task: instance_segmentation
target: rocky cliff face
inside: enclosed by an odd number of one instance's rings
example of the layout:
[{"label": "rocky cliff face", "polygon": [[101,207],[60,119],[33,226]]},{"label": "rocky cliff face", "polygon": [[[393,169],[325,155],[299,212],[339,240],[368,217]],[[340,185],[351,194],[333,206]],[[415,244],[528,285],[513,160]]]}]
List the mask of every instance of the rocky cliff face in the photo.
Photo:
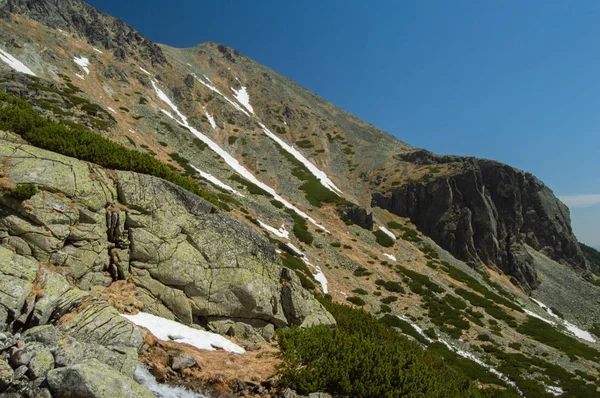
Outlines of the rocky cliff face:
[{"label": "rocky cliff face", "polygon": [[[2,242],[20,256],[56,266],[71,283],[85,290],[107,285],[116,279],[131,279],[142,292],[141,299],[149,311],[188,324],[195,323],[205,326],[222,318],[250,323],[270,338],[274,328],[292,324],[334,323],[331,317],[311,295],[305,292],[295,274],[284,272],[269,241],[244,224],[220,213],[207,202],[172,184],[154,177],[119,171],[112,172],[93,165],[15,142],[5,136],[0,143],[0,158],[5,159],[3,173],[6,184],[34,183],[40,190],[26,202],[6,197],[0,198],[0,231]],[[3,320],[15,320],[15,316],[8,314]]]},{"label": "rocky cliff face", "polygon": [[440,177],[431,176],[420,182],[409,183],[386,192],[378,192],[373,195],[372,204],[386,209],[403,217],[408,217],[425,234],[431,237],[441,246],[459,258],[477,265],[482,263],[488,266],[495,266],[515,278],[523,287],[536,288],[539,282],[530,257],[523,245],[528,245],[556,260],[567,263],[579,272],[587,271],[586,262],[571,228],[568,208],[555,197],[550,189],[532,175],[494,161],[448,156],[438,156],[426,151],[417,151],[412,153],[399,156],[401,160],[408,161],[418,165],[441,165],[454,162],[462,162],[462,169],[456,174]]},{"label": "rocky cliff face", "polygon": [[55,29],[75,29],[91,43],[105,49],[114,51],[115,58],[126,62],[129,56],[136,60],[139,55],[148,60],[154,65],[169,64],[159,47],[140,34],[120,19],[113,18],[80,1],[68,0],[49,1],[39,0],[8,0],[5,6],[0,11],[0,17],[9,18],[15,14],[23,14],[34,20]]}]

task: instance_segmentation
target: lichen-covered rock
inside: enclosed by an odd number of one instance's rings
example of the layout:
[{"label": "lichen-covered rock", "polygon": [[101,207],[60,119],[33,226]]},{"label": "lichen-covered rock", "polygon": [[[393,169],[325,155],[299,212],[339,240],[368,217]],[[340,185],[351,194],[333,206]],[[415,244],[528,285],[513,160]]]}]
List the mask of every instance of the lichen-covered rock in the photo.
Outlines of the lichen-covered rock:
[{"label": "lichen-covered rock", "polygon": [[108,366],[94,359],[71,366],[55,369],[49,372],[47,378],[53,396],[62,397],[79,397],[102,398],[116,397],[129,398],[154,398],[154,395],[147,389],[138,384],[136,381],[121,374]]},{"label": "lichen-covered rock", "polygon": [[0,311],[0,325],[5,324],[9,318],[15,319],[19,317],[22,309],[33,287],[37,272],[39,269],[39,263],[30,259],[16,254],[4,247],[0,245],[0,307],[2,307],[7,311]]},{"label": "lichen-covered rock", "polygon": [[[55,320],[87,300],[81,292],[68,288],[71,283],[85,290],[109,284],[112,280],[128,278],[138,286],[140,299],[150,312],[188,324],[206,324],[213,319],[232,318],[250,325],[256,320],[278,327],[303,323],[307,317],[309,325],[323,319],[330,324],[330,316],[298,282],[283,286],[281,280],[282,267],[274,247],[269,240],[245,224],[219,212],[212,204],[173,184],[155,177],[124,171],[106,171],[98,166],[0,138],[0,155],[9,159],[5,174],[12,184],[34,183],[39,191],[24,203],[0,196],[0,234],[15,250],[62,269],[65,277],[44,270],[38,276],[38,289],[44,293],[25,301],[35,278],[20,280],[14,286],[22,292],[11,296],[4,308],[32,326]],[[61,323],[62,330],[84,341],[87,335],[102,344],[131,346],[131,342],[107,341],[125,337],[123,325],[115,323],[103,304],[90,301],[87,308],[80,307],[69,323]],[[6,249],[0,256],[16,256]],[[17,315],[24,305],[28,312]]]},{"label": "lichen-covered rock", "polygon": [[33,356],[31,360],[28,365],[28,375],[31,379],[35,379],[44,378],[49,371],[54,368],[54,358],[52,354],[48,348],[42,344],[38,343],[34,343],[29,346],[28,349],[33,350]]},{"label": "lichen-covered rock", "polygon": [[5,389],[13,380],[14,376],[14,372],[10,365],[4,360],[0,359],[0,389]]}]

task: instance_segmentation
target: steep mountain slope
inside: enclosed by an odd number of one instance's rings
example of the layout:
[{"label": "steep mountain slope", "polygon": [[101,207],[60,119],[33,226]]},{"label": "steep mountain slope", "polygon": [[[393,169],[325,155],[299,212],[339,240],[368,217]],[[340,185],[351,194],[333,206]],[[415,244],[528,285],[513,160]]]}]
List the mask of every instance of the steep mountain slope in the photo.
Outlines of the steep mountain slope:
[{"label": "steep mountain slope", "polygon": [[[21,135],[6,134],[0,144],[3,163],[0,232],[3,244],[18,255],[55,267],[74,285],[94,293],[128,279],[146,312],[243,338],[272,339],[276,329],[295,324],[335,323],[309,293],[327,293],[336,302],[350,302],[386,319],[389,324],[470,374],[472,368],[457,359],[460,355],[498,369],[489,374],[484,366],[470,376],[484,385],[495,384],[541,397],[553,385],[573,396],[597,387],[599,372],[598,339],[581,329],[598,330],[600,290],[571,228],[568,209],[534,176],[501,163],[473,158],[435,155],[412,147],[345,112],[279,74],[222,44],[206,43],[185,50],[152,43],[124,23],[75,0],[9,0],[0,7],[0,90],[26,100],[38,113],[86,138],[77,125],[120,145],[150,155],[140,163],[104,159],[90,138],[86,150],[39,133],[29,135],[5,115],[1,125]],[[21,184],[34,184],[38,192],[22,202],[9,196]],[[15,323],[21,308],[17,305],[4,318],[14,328],[29,327],[27,319]],[[144,163],[152,158],[169,166],[162,168]],[[15,104],[4,98],[4,111]],[[78,157],[106,168],[72,159]],[[209,204],[181,188],[206,198]],[[51,216],[48,207],[63,214]]]}]

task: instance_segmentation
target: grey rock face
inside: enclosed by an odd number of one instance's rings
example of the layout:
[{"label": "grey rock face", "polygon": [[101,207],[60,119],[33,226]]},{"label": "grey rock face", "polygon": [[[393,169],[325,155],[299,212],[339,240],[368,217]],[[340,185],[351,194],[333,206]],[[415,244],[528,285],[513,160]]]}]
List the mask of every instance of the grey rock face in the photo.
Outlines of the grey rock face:
[{"label": "grey rock face", "polygon": [[146,58],[154,64],[169,64],[161,49],[121,20],[111,17],[80,1],[74,0],[45,1],[15,0],[8,0],[4,10],[1,14],[4,18],[9,17],[11,13],[23,14],[52,28],[73,29],[79,32],[91,43],[113,50],[117,58],[124,61],[130,56],[134,56],[132,49],[136,49]]},{"label": "grey rock face", "polygon": [[[282,267],[274,247],[269,240],[246,225],[219,212],[209,203],[173,184],[151,176],[122,171],[107,171],[97,166],[36,148],[0,139],[0,155],[8,158],[7,177],[12,183],[34,183],[39,191],[24,204],[0,196],[0,236],[18,237],[26,242],[34,261],[0,246],[0,270],[9,277],[0,280],[9,282],[0,292],[14,291],[1,302],[8,313],[0,321],[15,319],[33,326],[57,319],[88,299],[82,290],[70,289],[71,283],[83,289],[105,285],[114,279],[130,279],[136,284],[146,309],[161,316],[188,324],[195,323],[205,325],[215,319],[232,318],[251,325],[257,321],[277,327],[302,323],[310,317],[308,324],[323,321],[331,325],[333,319],[320,304],[297,283],[281,280]],[[61,324],[62,331],[84,341],[94,341],[104,345],[140,347],[143,339],[107,305],[91,300],[71,323]],[[43,260],[64,271],[64,277],[38,266]],[[11,267],[1,268],[21,261],[18,276]],[[34,282],[42,294],[30,297]],[[133,344],[130,337],[140,344]]]},{"label": "grey rock face", "polygon": [[464,163],[461,173],[447,177],[434,178],[425,182],[407,184],[385,193],[375,193],[372,198],[372,205],[381,207],[403,217],[409,217],[419,230],[433,239],[442,247],[463,260],[497,267],[507,274],[513,276],[524,288],[536,288],[539,283],[532,262],[522,244],[526,244],[556,260],[568,264],[576,270],[586,271],[586,263],[570,225],[569,209],[558,200],[546,186],[532,175],[494,161],[446,156],[438,157],[426,151],[418,151],[403,157],[417,164],[440,164],[459,160]]},{"label": "grey rock face", "polygon": [[87,362],[50,371],[47,378],[53,396],[64,397],[74,397],[107,398],[111,397],[136,398],[153,398],[154,396],[150,391],[138,384],[135,380],[126,377],[122,375],[108,366],[94,359]]},{"label": "grey rock face", "polygon": [[186,369],[191,367],[195,365],[196,363],[195,359],[191,356],[189,355],[181,354],[174,357],[173,357],[171,365],[172,369],[177,370]]},{"label": "grey rock face", "polygon": [[368,230],[372,230],[373,226],[373,215],[364,208],[357,206],[344,206],[337,209],[337,211],[341,218],[344,220],[348,219],[353,223],[363,228]]}]

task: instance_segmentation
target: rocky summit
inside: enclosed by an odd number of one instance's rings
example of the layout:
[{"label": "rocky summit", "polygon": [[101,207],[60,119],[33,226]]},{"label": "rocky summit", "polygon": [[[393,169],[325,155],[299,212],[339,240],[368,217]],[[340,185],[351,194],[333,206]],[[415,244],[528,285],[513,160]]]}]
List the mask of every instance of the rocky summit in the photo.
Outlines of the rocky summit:
[{"label": "rocky summit", "polygon": [[210,42],[183,49],[153,43],[125,23],[77,0],[6,0],[0,7],[0,397],[72,397],[231,396],[312,397],[351,396],[600,397],[600,253],[578,243],[570,224],[569,209],[534,175],[498,162],[462,156],[438,155],[409,145],[342,110],[281,75],[227,46]]}]

